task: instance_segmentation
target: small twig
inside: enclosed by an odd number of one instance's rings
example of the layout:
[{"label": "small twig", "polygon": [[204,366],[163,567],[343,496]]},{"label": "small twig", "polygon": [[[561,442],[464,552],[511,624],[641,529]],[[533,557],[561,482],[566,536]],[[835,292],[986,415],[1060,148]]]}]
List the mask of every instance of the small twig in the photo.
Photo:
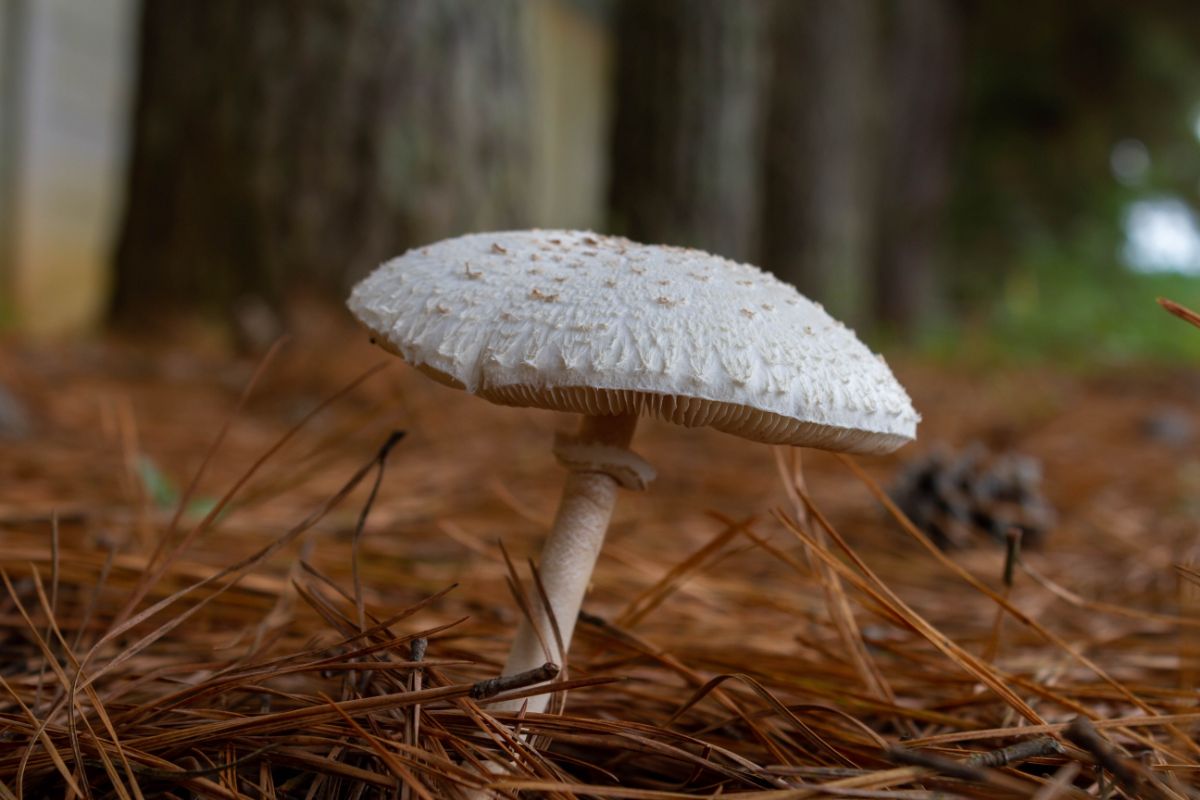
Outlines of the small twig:
[{"label": "small twig", "polygon": [[885,757],[897,764],[928,769],[945,776],[961,780],[1005,789],[1026,797],[1031,791],[1031,784],[994,769],[1016,760],[1043,753],[1052,746],[1046,744],[1047,736],[1031,742],[1025,742],[991,753],[980,753],[961,761],[936,754],[926,750],[912,750],[900,748],[890,748],[884,751]]},{"label": "small twig", "polygon": [[548,662],[542,666],[513,675],[496,677],[477,682],[472,687],[469,694],[473,700],[483,700],[491,698],[505,691],[524,688],[551,680],[557,676],[560,671],[558,665]]},{"label": "small twig", "polygon": [[1087,718],[1081,716],[1075,718],[1064,732],[1064,736],[1071,742],[1092,755],[1096,760],[1097,764],[1109,772],[1125,784],[1134,785],[1138,782],[1138,777],[1131,765],[1112,748]]},{"label": "small twig", "polygon": [[978,753],[967,758],[965,763],[978,767],[997,768],[1020,762],[1032,758],[1063,753],[1064,749],[1058,741],[1050,737],[1039,737],[1020,742],[998,750]]},{"label": "small twig", "polygon": [[[1090,720],[1080,715],[1072,721],[1063,734],[1066,739],[1091,755],[1099,767],[1111,774],[1132,796],[1143,797],[1145,789],[1152,788],[1145,785],[1144,775],[1137,764],[1121,755],[1100,734]],[[1151,794],[1156,797],[1164,796],[1157,786]]]},{"label": "small twig", "polygon": [[981,767],[942,756],[923,750],[912,750],[901,748],[891,748],[885,751],[885,757],[892,762],[900,765],[922,767],[950,777],[981,783],[991,783],[991,776]]}]

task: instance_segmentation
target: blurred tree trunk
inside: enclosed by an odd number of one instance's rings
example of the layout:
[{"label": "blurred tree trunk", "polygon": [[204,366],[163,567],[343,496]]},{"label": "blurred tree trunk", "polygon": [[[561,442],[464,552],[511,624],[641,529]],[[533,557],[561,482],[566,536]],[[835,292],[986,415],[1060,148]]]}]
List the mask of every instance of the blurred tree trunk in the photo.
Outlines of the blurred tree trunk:
[{"label": "blurred tree trunk", "polygon": [[882,155],[882,175],[880,191],[880,233],[877,250],[875,311],[877,319],[897,333],[910,333],[939,310],[941,285],[937,266],[940,225],[950,186],[950,160],[959,93],[961,26],[953,0],[897,0],[887,63],[889,102]]},{"label": "blurred tree trunk", "polygon": [[753,259],[758,230],[763,110],[762,85],[766,59],[764,43],[767,4],[762,0],[622,0],[617,10],[617,71],[610,198],[615,228],[635,239],[700,247],[732,258]]},{"label": "blurred tree trunk", "polygon": [[774,66],[772,70],[766,160],[763,255],[764,264],[807,295],[826,304],[837,317],[860,322],[868,303],[868,267],[873,248],[876,167],[878,30],[880,4],[874,0],[834,2],[786,0],[777,4],[773,24]]},{"label": "blurred tree trunk", "polygon": [[309,0],[207,0],[200,2],[145,0],[142,20],[140,70],[127,210],[118,250],[114,308],[118,316],[140,320],[147,311],[199,305],[214,311],[247,294],[278,302],[286,290],[305,285],[341,292],[357,276],[405,247],[472,229],[526,224],[529,112],[522,0]]}]

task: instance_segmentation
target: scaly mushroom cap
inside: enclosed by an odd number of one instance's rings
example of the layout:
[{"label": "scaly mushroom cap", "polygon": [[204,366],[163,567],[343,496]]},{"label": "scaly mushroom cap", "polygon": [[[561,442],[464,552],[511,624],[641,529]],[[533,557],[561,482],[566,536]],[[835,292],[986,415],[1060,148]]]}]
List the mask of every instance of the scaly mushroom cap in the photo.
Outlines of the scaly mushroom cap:
[{"label": "scaly mushroom cap", "polygon": [[642,245],[626,239],[572,231],[517,231],[466,235],[413,250],[382,265],[354,288],[348,306],[384,347],[443,383],[472,392],[494,403],[600,415],[638,413],[689,426],[709,426],[752,440],[855,452],[888,452],[913,439],[919,417],[882,358],[871,353],[848,328],[830,317],[822,307],[760,269],[691,249]]}]

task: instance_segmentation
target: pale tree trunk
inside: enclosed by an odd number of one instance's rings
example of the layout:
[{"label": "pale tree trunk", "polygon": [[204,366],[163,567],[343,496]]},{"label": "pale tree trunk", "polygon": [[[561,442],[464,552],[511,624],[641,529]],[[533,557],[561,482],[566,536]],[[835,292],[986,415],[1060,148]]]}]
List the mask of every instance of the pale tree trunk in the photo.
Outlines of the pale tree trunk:
[{"label": "pale tree trunk", "polygon": [[766,62],[764,42],[767,4],[761,0],[625,0],[618,4],[616,101],[610,195],[614,226],[618,231],[643,241],[695,246],[733,258],[754,258],[758,233],[763,115],[762,86]]},{"label": "pale tree trunk", "polygon": [[877,173],[877,59],[880,3],[875,0],[840,0],[836,2],[800,2],[786,0],[777,4],[773,27],[774,66],[771,83],[765,187],[763,263],[846,321],[860,321],[870,301],[868,278],[875,222],[873,195]]},{"label": "pale tree trunk", "polygon": [[938,255],[941,222],[950,186],[950,169],[955,120],[961,86],[961,23],[954,0],[899,0],[894,5],[895,18],[887,64],[889,102],[882,155],[882,177],[880,194],[880,234],[875,276],[877,288],[875,307],[877,319],[897,333],[911,334],[940,309]]},{"label": "pale tree trunk", "polygon": [[524,17],[526,6],[521,0],[253,0],[145,0],[141,36],[141,60],[128,205],[118,252],[115,312],[129,320],[182,305],[223,312],[231,300],[251,294],[275,303],[289,290],[307,285],[338,293],[376,263],[409,246],[461,232],[527,224],[529,120]]}]

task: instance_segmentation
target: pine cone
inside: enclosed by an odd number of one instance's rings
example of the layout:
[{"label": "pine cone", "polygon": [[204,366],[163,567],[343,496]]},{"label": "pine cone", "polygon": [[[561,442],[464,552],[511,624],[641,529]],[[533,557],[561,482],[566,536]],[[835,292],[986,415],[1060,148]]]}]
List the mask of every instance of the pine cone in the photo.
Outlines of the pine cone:
[{"label": "pine cone", "polygon": [[1008,531],[1015,528],[1021,532],[1023,545],[1038,547],[1054,523],[1055,513],[1041,491],[1042,473],[1040,463],[1034,458],[1014,453],[992,453],[981,443],[973,443],[956,453],[942,446],[909,463],[901,472],[890,491],[890,495],[904,513],[942,549],[971,547],[986,538],[1003,543]]}]

